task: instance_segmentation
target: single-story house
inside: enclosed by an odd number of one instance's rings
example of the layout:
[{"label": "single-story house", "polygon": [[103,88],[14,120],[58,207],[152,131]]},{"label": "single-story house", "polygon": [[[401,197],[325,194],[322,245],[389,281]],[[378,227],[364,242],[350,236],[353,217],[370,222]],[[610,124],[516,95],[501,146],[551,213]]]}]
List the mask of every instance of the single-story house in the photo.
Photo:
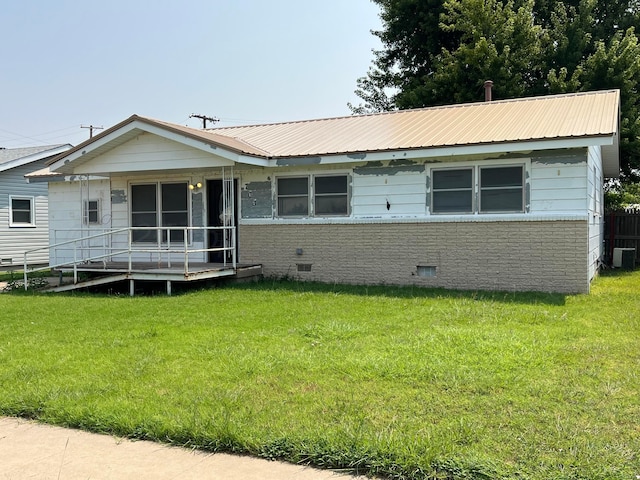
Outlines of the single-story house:
[{"label": "single-story house", "polygon": [[[107,254],[132,262],[157,262],[154,252],[164,250],[170,260],[179,261],[187,249],[186,262],[220,262],[232,254],[234,263],[261,264],[264,275],[327,282],[370,284],[395,284],[470,289],[588,292],[603,255],[603,180],[619,176],[619,90],[609,90],[398,111],[368,115],[201,130],[134,115],[52,160],[41,177],[57,180],[49,182],[51,244],[89,236],[91,261]],[[87,261],[82,248],[52,248],[52,263]]]},{"label": "single-story house", "polygon": [[[25,250],[45,247],[49,245],[48,234],[48,220],[47,183],[27,183],[25,175],[34,170],[43,167],[48,160],[71,148],[71,145],[49,145],[44,146],[21,148],[0,148],[0,268],[4,270],[23,267],[23,254]],[[31,264],[45,264],[49,261],[47,249],[42,249],[35,255],[30,256]]]}]

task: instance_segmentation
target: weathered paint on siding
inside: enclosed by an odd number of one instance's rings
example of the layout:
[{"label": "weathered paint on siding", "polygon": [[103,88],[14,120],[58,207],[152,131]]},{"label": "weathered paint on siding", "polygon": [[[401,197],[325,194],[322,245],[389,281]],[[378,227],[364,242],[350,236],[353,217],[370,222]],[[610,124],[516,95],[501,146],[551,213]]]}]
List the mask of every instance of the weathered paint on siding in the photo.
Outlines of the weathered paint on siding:
[{"label": "weathered paint on siding", "polygon": [[269,180],[263,180],[264,175],[259,177],[257,181],[248,180],[249,174],[243,176],[243,184],[241,187],[241,210],[243,218],[272,218],[274,210],[274,201],[272,189],[272,182]]},{"label": "weathered paint on siding", "polygon": [[553,157],[533,157],[531,163],[531,195],[530,204],[531,212],[547,212],[586,213],[587,209],[586,199],[587,195],[587,154],[585,150],[578,153],[572,150],[569,155]]},{"label": "weathered paint on siding", "polygon": [[[7,267],[14,265],[19,267],[23,265],[25,251],[42,248],[48,246],[48,216],[47,183],[27,183],[23,175],[44,167],[45,160],[30,163],[30,164],[0,172],[0,266]],[[25,227],[10,227],[10,211],[9,196],[21,196],[34,197],[35,219],[35,226]],[[44,249],[28,256],[29,264],[46,264],[49,259],[48,251]]]},{"label": "weathered paint on siding", "polygon": [[[381,218],[399,216],[424,216],[426,212],[426,178],[423,165],[419,170],[411,170],[409,166],[401,166],[397,167],[378,167],[371,169],[355,169],[353,177],[352,200],[352,211],[354,217],[377,217]],[[371,170],[377,170],[380,174],[371,174]],[[365,171],[368,173],[356,173]]]}]

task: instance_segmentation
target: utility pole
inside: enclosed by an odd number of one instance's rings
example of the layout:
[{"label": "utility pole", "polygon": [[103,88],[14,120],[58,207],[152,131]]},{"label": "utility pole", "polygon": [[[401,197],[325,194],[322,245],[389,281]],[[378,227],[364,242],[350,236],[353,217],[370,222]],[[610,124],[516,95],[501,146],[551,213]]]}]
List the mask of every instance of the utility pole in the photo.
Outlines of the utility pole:
[{"label": "utility pole", "polygon": [[203,129],[207,129],[207,121],[209,121],[213,123],[219,122],[219,118],[211,117],[203,115],[196,114],[192,114],[188,117],[191,118],[197,118],[202,120],[203,124]]},{"label": "utility pole", "polygon": [[88,138],[92,138],[93,136],[93,130],[95,129],[97,130],[105,128],[103,126],[99,126],[101,127],[91,125],[87,126],[81,125],[81,128],[85,128],[89,129],[90,137]]}]

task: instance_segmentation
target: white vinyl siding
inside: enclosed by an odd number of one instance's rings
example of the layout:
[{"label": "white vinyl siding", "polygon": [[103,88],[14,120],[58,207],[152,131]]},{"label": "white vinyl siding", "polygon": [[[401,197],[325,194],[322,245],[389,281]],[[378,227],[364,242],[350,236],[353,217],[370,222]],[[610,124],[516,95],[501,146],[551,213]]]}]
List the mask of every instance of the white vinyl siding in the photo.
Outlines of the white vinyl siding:
[{"label": "white vinyl siding", "polygon": [[[25,181],[24,175],[38,169],[42,168],[45,160],[42,160],[0,172],[0,261],[4,267],[24,264],[24,251],[43,248],[28,256],[28,264],[47,264],[49,257],[48,249],[44,248],[48,245],[48,218],[47,183],[29,183]],[[26,228],[12,226],[10,197],[19,198],[33,198],[33,223]]]}]

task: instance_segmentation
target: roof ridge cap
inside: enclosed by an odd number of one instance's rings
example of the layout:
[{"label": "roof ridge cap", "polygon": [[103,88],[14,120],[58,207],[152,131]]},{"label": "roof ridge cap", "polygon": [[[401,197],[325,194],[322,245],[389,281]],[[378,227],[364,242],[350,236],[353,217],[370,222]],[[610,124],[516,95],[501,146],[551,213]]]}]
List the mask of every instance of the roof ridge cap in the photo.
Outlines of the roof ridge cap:
[{"label": "roof ridge cap", "polygon": [[488,101],[478,101],[463,103],[429,106],[406,109],[399,109],[387,111],[353,115],[346,115],[298,120],[276,122],[270,123],[269,122],[253,124],[229,126],[225,127],[213,127],[204,130],[213,132],[217,131],[272,126],[304,124],[354,118],[373,117],[402,114],[432,110],[464,108],[488,106],[490,105],[508,103],[530,101],[541,101],[556,98],[578,96],[592,95],[613,93],[617,91],[616,89],[605,89],[601,90],[580,92],[568,92],[564,93],[511,98]]}]

